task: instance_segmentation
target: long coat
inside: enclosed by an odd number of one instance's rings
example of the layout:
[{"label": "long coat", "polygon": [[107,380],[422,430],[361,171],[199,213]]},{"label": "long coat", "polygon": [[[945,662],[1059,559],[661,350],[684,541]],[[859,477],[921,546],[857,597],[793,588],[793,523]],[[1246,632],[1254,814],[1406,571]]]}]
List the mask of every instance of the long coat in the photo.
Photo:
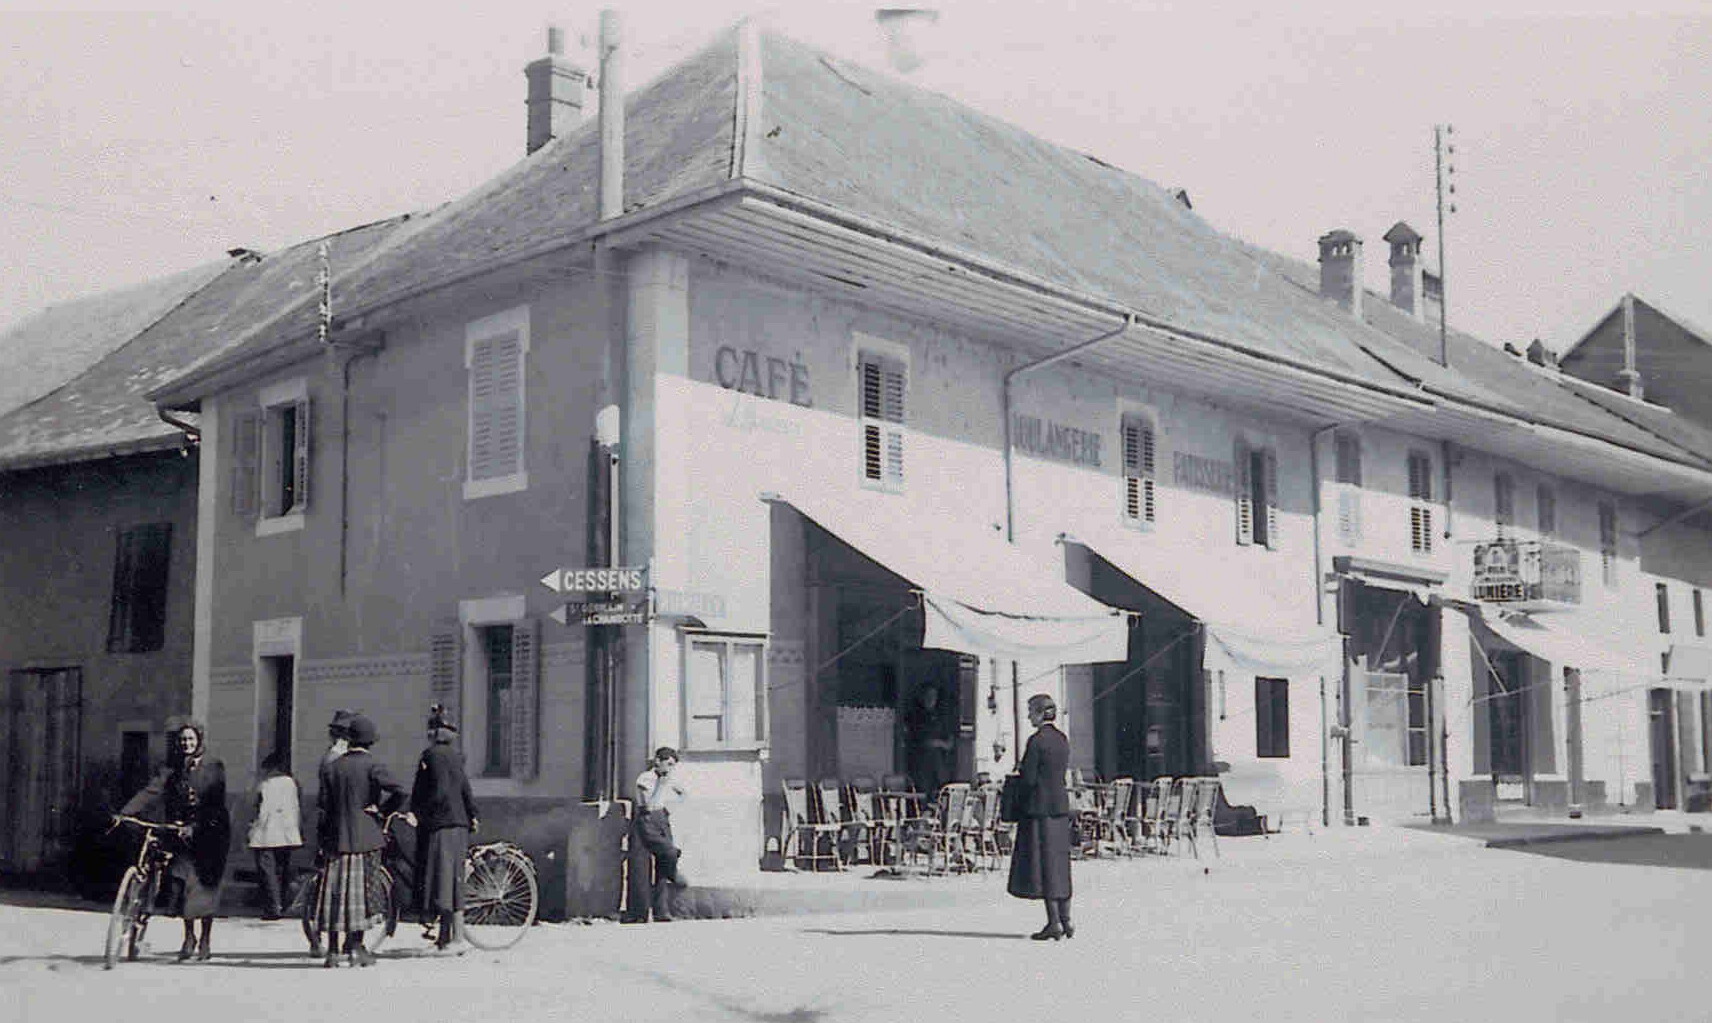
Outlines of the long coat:
[{"label": "long coat", "polygon": [[394,779],[384,764],[362,747],[354,747],[342,756],[323,765],[319,773],[320,790],[318,796],[318,847],[328,855],[371,852],[382,849],[385,840],[380,827],[363,809],[374,805],[384,815],[400,809],[409,796],[403,786]]},{"label": "long coat", "polygon": [[1007,889],[1015,897],[1030,899],[1066,899],[1071,898],[1069,802],[1065,776],[1069,761],[1068,739],[1052,723],[1043,724],[1028,741],[1019,767],[1022,789],[1019,820]]},{"label": "long coat", "polygon": [[173,859],[167,875],[174,882],[166,912],[192,919],[216,915],[224,878],[231,833],[231,819],[226,800],[226,782],[223,761],[205,755],[174,767],[161,767],[146,787],[127,802],[120,812],[131,816],[157,815],[167,822],[189,825],[192,829],[186,845]]},{"label": "long coat", "polygon": [[418,828],[424,832],[447,827],[468,827],[479,815],[462,758],[450,743],[433,743],[424,750],[415,776],[410,799],[410,808],[417,818]]}]

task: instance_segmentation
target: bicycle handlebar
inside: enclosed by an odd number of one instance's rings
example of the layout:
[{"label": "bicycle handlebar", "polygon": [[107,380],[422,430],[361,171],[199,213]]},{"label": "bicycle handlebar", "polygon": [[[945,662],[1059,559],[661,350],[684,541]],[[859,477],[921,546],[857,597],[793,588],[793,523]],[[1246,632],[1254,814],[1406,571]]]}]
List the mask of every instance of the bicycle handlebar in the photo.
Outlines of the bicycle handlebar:
[{"label": "bicycle handlebar", "polygon": [[186,825],[150,821],[129,815],[115,814],[113,818],[113,822],[110,831],[122,824],[131,824],[147,830],[181,832],[185,831]]}]

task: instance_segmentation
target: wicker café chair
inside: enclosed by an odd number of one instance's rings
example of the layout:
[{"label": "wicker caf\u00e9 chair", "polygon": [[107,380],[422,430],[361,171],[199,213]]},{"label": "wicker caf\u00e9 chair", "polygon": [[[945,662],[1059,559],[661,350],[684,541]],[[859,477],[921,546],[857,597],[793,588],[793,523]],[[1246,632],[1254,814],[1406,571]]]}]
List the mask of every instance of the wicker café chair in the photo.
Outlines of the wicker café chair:
[{"label": "wicker caf\u00e9 chair", "polygon": [[1184,823],[1182,827],[1183,835],[1187,840],[1194,855],[1199,860],[1199,842],[1204,838],[1210,841],[1216,857],[1223,858],[1218,848],[1215,824],[1215,815],[1221,788],[1221,781],[1215,777],[1191,779],[1195,784],[1192,794],[1185,797]]},{"label": "wicker caf\u00e9 chair", "polygon": [[1126,822],[1133,795],[1134,783],[1132,778],[1117,778],[1111,783],[1103,806],[1099,825],[1100,837],[1113,854],[1128,854],[1131,850],[1128,827]]},{"label": "wicker caf\u00e9 chair", "polygon": [[870,864],[879,865],[886,861],[888,836],[877,785],[872,777],[856,777],[846,787],[846,799],[847,811],[852,823],[860,829],[860,843],[857,852],[862,854]]},{"label": "wicker caf\u00e9 chair", "polygon": [[827,823],[819,817],[817,808],[812,805],[806,781],[799,779],[786,779],[783,783],[785,802],[785,845],[782,853],[787,869],[794,869],[797,861],[807,861],[812,869],[818,870],[818,863],[830,860],[835,870],[843,869],[838,847],[838,826]]},{"label": "wicker caf\u00e9 chair", "polygon": [[1145,850],[1162,854],[1168,851],[1173,792],[1176,788],[1175,779],[1163,776],[1154,779],[1150,788],[1143,825],[1143,841]]},{"label": "wicker caf\u00e9 chair", "polygon": [[927,838],[930,872],[936,870],[949,873],[957,859],[963,836],[964,815],[970,788],[968,783],[957,782],[943,785],[936,802],[936,812],[931,820]]}]

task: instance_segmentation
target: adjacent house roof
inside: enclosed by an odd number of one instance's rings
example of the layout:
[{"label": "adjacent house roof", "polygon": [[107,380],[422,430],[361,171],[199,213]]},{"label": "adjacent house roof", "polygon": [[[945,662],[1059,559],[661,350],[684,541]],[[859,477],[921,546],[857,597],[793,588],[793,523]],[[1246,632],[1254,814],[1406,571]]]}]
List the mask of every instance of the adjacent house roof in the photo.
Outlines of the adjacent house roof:
[{"label": "adjacent house roof", "polygon": [[[259,259],[247,258],[156,282],[162,287],[185,278],[202,281],[199,287],[178,295],[175,305],[149,322],[128,321],[123,336],[110,336],[105,356],[34,400],[0,415],[0,469],[12,469],[147,450],[179,443],[182,433],[160,419],[146,393],[222,346],[231,337],[241,335],[305,295],[314,295],[319,239]],[[344,232],[327,239],[332,251],[358,259],[404,221],[396,220]],[[126,293],[89,300],[93,308]]]}]

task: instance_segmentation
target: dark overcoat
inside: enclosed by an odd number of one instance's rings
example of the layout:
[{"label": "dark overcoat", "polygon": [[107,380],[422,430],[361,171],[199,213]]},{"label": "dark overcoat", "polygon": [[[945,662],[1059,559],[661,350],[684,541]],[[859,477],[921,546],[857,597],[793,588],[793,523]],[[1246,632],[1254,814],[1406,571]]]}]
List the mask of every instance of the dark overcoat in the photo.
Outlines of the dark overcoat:
[{"label": "dark overcoat", "polygon": [[226,798],[226,779],[222,760],[205,755],[158,770],[146,788],[134,795],[121,810],[122,815],[158,817],[163,821],[191,826],[188,839],[180,845],[167,873],[174,885],[169,886],[167,913],[192,919],[216,915],[224,878],[231,835],[231,820]]},{"label": "dark overcoat", "polygon": [[410,809],[416,815],[418,828],[425,831],[448,827],[468,827],[479,815],[461,755],[448,743],[433,743],[425,749],[419,762],[410,798]]},{"label": "dark overcoat", "polygon": [[1028,741],[1019,768],[1022,789],[1020,811],[1007,891],[1015,897],[1030,899],[1067,899],[1071,897],[1070,856],[1070,810],[1066,779],[1069,757],[1068,739],[1051,723],[1043,724]]},{"label": "dark overcoat", "polygon": [[323,764],[319,772],[318,817],[319,848],[328,855],[371,852],[383,848],[384,839],[380,826],[363,808],[375,806],[382,816],[400,809],[409,797],[404,787],[394,779],[384,764],[362,747],[353,747],[344,755]]}]

